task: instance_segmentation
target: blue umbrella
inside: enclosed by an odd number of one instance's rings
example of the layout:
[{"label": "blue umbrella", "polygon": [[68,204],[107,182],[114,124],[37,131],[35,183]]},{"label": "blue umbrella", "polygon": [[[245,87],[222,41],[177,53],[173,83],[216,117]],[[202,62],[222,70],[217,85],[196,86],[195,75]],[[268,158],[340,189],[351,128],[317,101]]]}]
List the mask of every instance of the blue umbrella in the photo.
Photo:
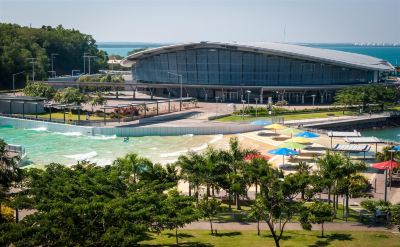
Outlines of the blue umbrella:
[{"label": "blue umbrella", "polygon": [[262,126],[271,124],[272,122],[264,120],[256,120],[250,123],[252,125]]},{"label": "blue umbrella", "polygon": [[295,136],[299,137],[308,138],[315,138],[321,136],[317,134],[312,132],[304,131],[306,132],[302,132],[295,135]]},{"label": "blue umbrella", "polygon": [[396,151],[400,151],[400,146],[394,146],[392,149]]},{"label": "blue umbrella", "polygon": [[285,148],[277,148],[279,149],[270,150],[268,153],[276,155],[282,155],[283,159],[283,165],[284,163],[284,156],[288,156],[300,154],[298,152],[291,149]]}]

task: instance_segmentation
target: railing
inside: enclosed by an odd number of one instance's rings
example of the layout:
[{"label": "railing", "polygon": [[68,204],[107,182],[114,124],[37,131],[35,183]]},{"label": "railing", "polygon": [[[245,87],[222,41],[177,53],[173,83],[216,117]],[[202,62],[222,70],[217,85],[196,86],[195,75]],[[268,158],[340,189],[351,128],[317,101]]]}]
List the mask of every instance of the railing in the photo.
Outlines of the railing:
[{"label": "railing", "polygon": [[16,153],[22,157],[25,155],[25,148],[22,146],[21,145],[7,144],[5,148],[5,149],[7,152],[11,152]]}]

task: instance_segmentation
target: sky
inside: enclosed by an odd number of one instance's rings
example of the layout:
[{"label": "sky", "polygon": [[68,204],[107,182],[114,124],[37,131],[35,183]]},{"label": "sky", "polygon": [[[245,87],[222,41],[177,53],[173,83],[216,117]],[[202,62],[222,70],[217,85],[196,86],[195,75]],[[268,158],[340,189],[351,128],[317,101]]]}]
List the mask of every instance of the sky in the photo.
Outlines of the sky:
[{"label": "sky", "polygon": [[309,43],[378,42],[393,43],[400,42],[400,0],[0,0],[0,22],[15,23],[25,26],[39,27],[43,25],[55,26],[61,24],[65,27],[77,29],[84,33],[91,34],[97,41],[126,42],[178,42],[201,41],[259,41]]}]

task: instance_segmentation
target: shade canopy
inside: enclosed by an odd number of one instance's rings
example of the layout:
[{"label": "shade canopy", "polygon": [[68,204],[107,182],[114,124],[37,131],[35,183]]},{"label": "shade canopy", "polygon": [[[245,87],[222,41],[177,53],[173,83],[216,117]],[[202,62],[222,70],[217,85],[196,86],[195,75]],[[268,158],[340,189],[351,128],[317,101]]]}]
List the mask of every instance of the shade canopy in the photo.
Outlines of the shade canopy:
[{"label": "shade canopy", "polygon": [[292,134],[290,135],[296,134],[301,132],[300,130],[293,128],[287,128],[283,130],[282,129],[281,133],[286,134]]},{"label": "shade canopy", "polygon": [[268,153],[276,155],[280,155],[287,156],[300,154],[298,152],[291,149],[285,148],[277,148],[279,149],[270,150]]},{"label": "shade canopy", "polygon": [[256,120],[252,122],[249,124],[253,125],[262,126],[269,125],[273,122],[265,120],[264,120]]},{"label": "shade canopy", "polygon": [[392,170],[392,169],[397,167],[400,165],[397,162],[393,161],[384,161],[382,162],[376,163],[372,165],[372,167],[380,170],[384,170],[387,169]]},{"label": "shade canopy", "polygon": [[284,143],[278,146],[280,148],[298,149],[303,149],[307,146],[296,142],[287,142],[285,143]]},{"label": "shade canopy", "polygon": [[291,142],[304,143],[302,144],[306,143],[310,143],[313,142],[309,139],[302,137],[296,137],[292,138],[286,141]]},{"label": "shade canopy", "polygon": [[270,129],[277,130],[285,129],[286,127],[280,124],[272,124],[265,126],[266,129]]},{"label": "shade canopy", "polygon": [[311,138],[315,138],[321,136],[317,134],[312,132],[304,131],[306,132],[302,132],[295,135],[296,137]]}]

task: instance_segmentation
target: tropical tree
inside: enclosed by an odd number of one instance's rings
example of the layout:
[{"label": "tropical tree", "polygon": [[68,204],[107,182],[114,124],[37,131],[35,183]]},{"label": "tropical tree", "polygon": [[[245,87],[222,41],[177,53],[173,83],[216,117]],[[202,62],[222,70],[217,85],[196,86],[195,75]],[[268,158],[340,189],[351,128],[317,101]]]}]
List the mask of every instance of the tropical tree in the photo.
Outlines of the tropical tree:
[{"label": "tropical tree", "polygon": [[92,108],[92,114],[94,111],[94,107],[99,105],[103,105],[106,104],[107,100],[103,95],[101,92],[96,92],[93,97],[90,98],[90,102],[89,102]]},{"label": "tropical tree", "polygon": [[[302,224],[302,226],[307,225],[306,231],[307,230],[311,230],[311,226],[310,224],[306,224],[307,221],[311,223],[317,224],[321,224],[321,236],[324,237],[324,223],[327,222],[332,222],[334,218],[334,214],[335,214],[331,206],[328,204],[318,201],[314,202],[311,202],[313,203],[306,205],[306,210],[302,211],[303,215],[301,218]],[[305,212],[306,216],[304,216]]]},{"label": "tropical tree", "polygon": [[295,168],[296,172],[294,175],[299,184],[301,196],[302,201],[303,200],[305,199],[306,189],[310,186],[312,177],[311,174],[311,169],[312,167],[305,162],[302,161],[298,163],[298,164]]},{"label": "tropical tree", "polygon": [[156,219],[161,225],[163,229],[175,230],[176,245],[180,244],[179,243],[178,236],[178,229],[183,227],[188,224],[198,219],[199,217],[198,213],[195,208],[193,204],[193,198],[181,195],[179,193],[176,189],[172,189],[174,190],[169,191],[166,199],[162,202],[162,206],[161,211]]},{"label": "tropical tree", "polygon": [[22,177],[22,170],[18,166],[18,158],[12,156],[7,152],[6,147],[7,145],[4,140],[0,139],[0,223],[6,221],[6,218],[3,218],[2,209],[2,204],[9,203],[9,195],[10,197],[9,191],[11,186],[16,182],[20,181]]},{"label": "tropical tree", "polygon": [[298,215],[304,204],[303,202],[294,200],[298,193],[298,189],[297,185],[294,185],[290,179],[283,178],[282,173],[274,169],[275,170],[269,180],[262,183],[262,187],[260,195],[257,198],[254,205],[254,212],[256,212],[256,216],[262,219],[266,222],[277,247],[279,247],[286,225],[297,213]]},{"label": "tropical tree", "polygon": [[199,199],[199,193],[200,187],[203,182],[203,178],[202,173],[204,169],[205,165],[205,157],[201,154],[193,152],[190,152],[186,155],[182,155],[178,157],[178,161],[176,163],[181,169],[180,173],[181,173],[183,179],[189,183],[189,197],[191,194],[192,188],[194,188],[196,201],[200,200]]},{"label": "tropical tree", "polygon": [[215,234],[214,233],[213,226],[213,220],[221,210],[221,202],[214,198],[210,199],[209,199],[206,197],[198,203],[198,209],[200,213],[200,215],[208,220],[210,224],[211,235]]},{"label": "tropical tree", "polygon": [[54,98],[55,101],[62,104],[77,104],[79,105],[87,101],[87,97],[84,94],[80,93],[79,89],[70,87],[68,87],[61,90],[58,90],[55,95]]},{"label": "tropical tree", "polygon": [[54,96],[56,92],[56,90],[51,86],[42,82],[28,82],[23,91],[26,96],[41,97],[46,98],[49,100],[51,100]]},{"label": "tropical tree", "polygon": [[114,165],[116,170],[128,180],[128,181],[133,183],[137,183],[139,179],[141,174],[150,166],[152,165],[150,160],[138,156],[137,154],[133,153],[129,153],[124,156],[125,157],[117,158],[113,163]]},{"label": "tropical tree", "polygon": [[[328,191],[328,203],[331,204],[331,195],[335,185],[339,177],[341,177],[340,173],[339,168],[345,161],[344,156],[338,153],[334,153],[327,151],[324,156],[317,159],[317,164],[319,169],[317,173],[319,181],[322,187],[326,188]],[[336,202],[335,197],[333,202]],[[336,206],[334,203],[334,209]]]}]

